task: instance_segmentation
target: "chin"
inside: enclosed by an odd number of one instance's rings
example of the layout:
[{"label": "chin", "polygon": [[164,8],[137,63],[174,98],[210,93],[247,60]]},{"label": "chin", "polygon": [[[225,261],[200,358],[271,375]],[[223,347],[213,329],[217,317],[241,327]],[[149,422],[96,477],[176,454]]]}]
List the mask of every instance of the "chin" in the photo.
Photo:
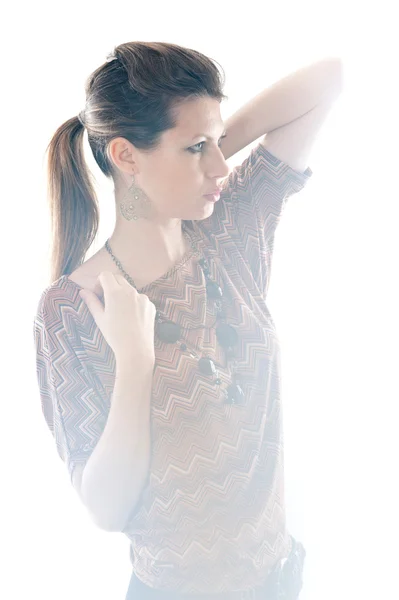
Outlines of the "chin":
[{"label": "chin", "polygon": [[214,203],[208,202],[200,209],[200,210],[196,211],[198,216],[192,217],[193,220],[202,220],[207,218],[213,214],[215,206]]},{"label": "chin", "polygon": [[210,202],[206,202],[200,207],[193,207],[190,212],[179,216],[182,221],[192,221],[203,220],[209,217],[213,214],[214,208],[215,208],[214,203]]}]

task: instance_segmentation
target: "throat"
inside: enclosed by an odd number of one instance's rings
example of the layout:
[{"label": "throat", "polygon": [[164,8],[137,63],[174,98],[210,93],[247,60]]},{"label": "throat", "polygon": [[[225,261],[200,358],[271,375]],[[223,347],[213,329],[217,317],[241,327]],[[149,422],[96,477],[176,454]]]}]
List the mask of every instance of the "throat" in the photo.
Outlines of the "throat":
[{"label": "throat", "polygon": [[[125,264],[121,260],[121,264],[124,270],[132,279],[136,288],[141,289],[155,282],[161,278],[167,277],[173,271],[183,265],[191,250],[191,245],[189,240],[184,235],[184,242],[182,247],[175,257],[168,257],[156,260],[157,257],[152,256],[144,257],[140,262],[136,261],[130,264]],[[110,270],[114,273],[123,274],[121,270],[113,260],[107,249],[103,247],[104,259],[107,265],[105,268]]]}]

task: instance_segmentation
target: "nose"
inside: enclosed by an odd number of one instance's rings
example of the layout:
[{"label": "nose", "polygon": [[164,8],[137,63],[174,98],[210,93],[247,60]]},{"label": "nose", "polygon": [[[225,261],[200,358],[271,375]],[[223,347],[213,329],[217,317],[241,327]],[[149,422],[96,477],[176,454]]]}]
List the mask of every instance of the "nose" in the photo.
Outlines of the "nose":
[{"label": "nose", "polygon": [[[210,177],[210,179],[216,180],[219,178],[224,178],[228,176],[230,172],[230,169],[220,148],[219,150],[218,158],[212,162],[212,165],[214,173],[213,177]],[[215,184],[220,186],[220,183]]]},{"label": "nose", "polygon": [[224,155],[222,159],[224,169],[223,173],[223,177],[225,177],[229,175],[230,171],[229,165],[227,163],[224,157]]}]

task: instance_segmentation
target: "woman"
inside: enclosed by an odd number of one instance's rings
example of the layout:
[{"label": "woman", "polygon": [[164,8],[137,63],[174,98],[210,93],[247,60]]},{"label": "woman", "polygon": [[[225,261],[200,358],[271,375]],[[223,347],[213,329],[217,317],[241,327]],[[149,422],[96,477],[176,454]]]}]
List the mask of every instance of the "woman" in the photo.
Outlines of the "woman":
[{"label": "woman", "polygon": [[[108,531],[122,531],[131,541],[132,578],[126,598],[297,598],[302,585],[304,549],[287,531],[284,497],[279,345],[274,324],[265,302],[269,282],[274,235],[286,198],[301,190],[313,173],[309,168],[303,173],[273,155],[262,142],[230,174],[226,161],[237,140],[221,144],[225,133],[219,106],[224,97],[220,74],[212,61],[198,52],[172,44],[134,42],[119,45],[111,58],[93,73],[86,84],[86,110],[57,129],[50,143],[48,173],[54,238],[51,285],[42,293],[34,323],[38,377],[43,413],[77,492],[98,526]],[[98,206],[83,155],[84,130],[99,169],[115,183],[116,224],[104,247],[83,263],[98,230]]]}]

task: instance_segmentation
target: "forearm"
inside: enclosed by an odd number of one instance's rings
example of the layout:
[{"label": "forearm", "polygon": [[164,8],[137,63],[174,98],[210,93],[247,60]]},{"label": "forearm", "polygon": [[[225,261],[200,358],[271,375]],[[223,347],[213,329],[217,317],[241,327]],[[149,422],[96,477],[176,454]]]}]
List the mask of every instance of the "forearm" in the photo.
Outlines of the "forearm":
[{"label": "forearm", "polygon": [[117,362],[115,382],[109,415],[102,435],[84,468],[81,484],[81,498],[100,527],[112,531],[121,531],[138,500],[147,476],[150,462],[150,414],[153,365],[147,363],[133,369],[131,364]]},{"label": "forearm", "polygon": [[327,58],[304,67],[278,81],[258,94],[225,121],[227,136],[223,141],[223,152],[226,159],[242,149],[256,139],[301,117],[316,107],[320,103],[332,101],[340,94],[343,84],[343,68],[342,61],[338,58]]}]

